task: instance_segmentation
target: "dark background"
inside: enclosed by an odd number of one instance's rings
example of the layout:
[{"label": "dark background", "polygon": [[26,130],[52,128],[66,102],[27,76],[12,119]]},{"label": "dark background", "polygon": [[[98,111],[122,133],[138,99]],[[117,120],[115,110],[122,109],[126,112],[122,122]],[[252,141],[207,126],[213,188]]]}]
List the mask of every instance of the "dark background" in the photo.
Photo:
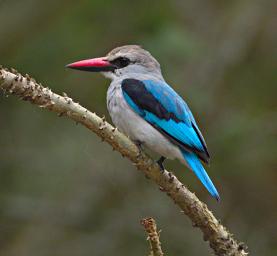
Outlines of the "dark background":
[{"label": "dark background", "polygon": [[[108,116],[106,108],[106,92],[109,82],[98,74],[68,70],[64,68],[65,64],[81,59],[105,55],[112,48],[126,44],[139,44],[150,51],[160,62],[166,79],[184,98],[190,106],[207,141],[212,157],[211,166],[206,168],[220,191],[222,202],[218,203],[212,199],[192,173],[176,161],[168,161],[166,165],[193,191],[199,196],[239,240],[246,242],[252,255],[277,255],[277,222],[276,105],[277,65],[276,1],[259,0],[223,1],[216,0],[158,1],[75,1],[1,0],[0,5],[0,61],[3,66],[16,68],[24,74],[28,73],[57,93],[65,92],[90,110]],[[163,194],[125,159],[85,128],[69,120],[62,118],[12,97],[6,99],[1,93],[0,107],[0,256],[34,256],[146,255],[148,246],[144,232],[139,223],[141,218],[148,216],[155,217],[162,232],[161,237],[164,251],[169,255],[210,255],[211,251],[203,239],[200,231],[192,227],[190,220]]]}]

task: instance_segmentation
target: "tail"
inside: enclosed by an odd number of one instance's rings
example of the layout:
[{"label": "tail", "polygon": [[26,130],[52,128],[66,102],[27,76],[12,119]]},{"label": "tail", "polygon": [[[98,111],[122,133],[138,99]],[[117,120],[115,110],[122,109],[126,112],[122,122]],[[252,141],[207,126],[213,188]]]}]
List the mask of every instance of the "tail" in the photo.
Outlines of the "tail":
[{"label": "tail", "polygon": [[213,197],[217,199],[218,202],[220,199],[220,197],[217,190],[213,184],[207,173],[201,163],[196,154],[186,151],[182,151],[182,153],[187,163],[190,168],[196,175],[205,187]]}]

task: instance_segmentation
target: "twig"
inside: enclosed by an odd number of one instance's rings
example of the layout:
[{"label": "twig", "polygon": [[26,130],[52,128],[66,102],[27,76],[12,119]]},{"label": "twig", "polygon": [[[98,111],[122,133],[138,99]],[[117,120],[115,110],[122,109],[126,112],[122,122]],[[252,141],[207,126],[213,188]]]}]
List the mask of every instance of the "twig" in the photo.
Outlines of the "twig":
[{"label": "twig", "polygon": [[159,238],[159,234],[157,231],[155,220],[151,217],[140,220],[142,221],[141,222],[141,223],[144,227],[148,235],[147,240],[149,241],[150,245],[150,251],[149,256],[162,256],[164,255],[161,248],[161,244]]},{"label": "twig", "polygon": [[204,203],[203,203],[178,180],[171,172],[165,171],[161,172],[159,166],[148,156],[143,151],[142,153],[133,142],[104,120],[72,100],[71,98],[61,96],[52,92],[49,88],[45,88],[27,75],[24,77],[14,70],[9,71],[0,67],[0,87],[8,94],[17,95],[20,99],[28,101],[41,107],[57,113],[60,116],[66,116],[85,126],[111,145],[116,150],[121,153],[123,157],[127,157],[131,161],[148,177],[158,185],[162,191],[166,192],[168,196],[172,199],[191,220],[194,227],[199,227],[203,234],[205,241],[209,241],[210,246],[216,255],[237,256],[247,255],[243,243],[238,243],[224,226],[223,227]]}]

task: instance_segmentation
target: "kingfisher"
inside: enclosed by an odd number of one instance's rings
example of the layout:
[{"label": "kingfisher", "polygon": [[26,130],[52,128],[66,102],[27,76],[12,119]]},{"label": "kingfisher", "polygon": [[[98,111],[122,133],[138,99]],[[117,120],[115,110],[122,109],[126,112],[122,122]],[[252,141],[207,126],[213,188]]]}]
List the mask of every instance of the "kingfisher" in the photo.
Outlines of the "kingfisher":
[{"label": "kingfisher", "polygon": [[160,158],[157,162],[162,170],[164,170],[163,162],[166,158],[171,159],[177,159],[193,171],[211,195],[219,201],[219,194],[200,161],[209,164],[210,157],[205,140],[187,104],[177,92],[164,80],[159,63],[151,54],[140,46],[136,45],[125,45],[112,50],[104,57],[82,60],[67,65],[66,67],[83,71],[100,72],[112,81],[107,92],[107,107],[114,125],[136,143],[139,147],[143,146],[159,154]]}]

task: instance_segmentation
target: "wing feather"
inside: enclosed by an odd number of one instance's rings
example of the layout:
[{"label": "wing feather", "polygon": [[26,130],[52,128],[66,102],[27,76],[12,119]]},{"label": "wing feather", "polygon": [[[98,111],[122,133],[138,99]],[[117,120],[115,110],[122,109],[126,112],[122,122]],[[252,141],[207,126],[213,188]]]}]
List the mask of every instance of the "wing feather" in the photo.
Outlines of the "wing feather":
[{"label": "wing feather", "polygon": [[205,141],[200,131],[190,110],[184,101],[171,87],[164,82],[156,82],[149,80],[142,81],[135,79],[126,79],[122,81],[122,89],[124,98],[134,111],[142,117],[149,123],[158,130],[172,142],[181,148],[194,153],[204,162],[208,163],[210,158]]}]

